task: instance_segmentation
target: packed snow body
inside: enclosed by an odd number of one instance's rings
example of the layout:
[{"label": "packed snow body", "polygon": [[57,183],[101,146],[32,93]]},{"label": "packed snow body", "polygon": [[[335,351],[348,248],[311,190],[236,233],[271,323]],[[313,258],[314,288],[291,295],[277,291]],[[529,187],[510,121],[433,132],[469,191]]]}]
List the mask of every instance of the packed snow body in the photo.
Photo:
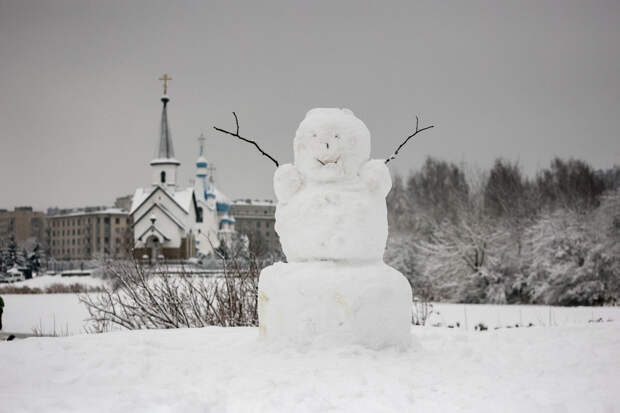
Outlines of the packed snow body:
[{"label": "packed snow body", "polygon": [[327,261],[283,264],[277,263],[267,268],[261,273],[259,298],[260,328],[262,336],[271,337],[275,340],[282,338],[299,344],[330,345],[340,343],[361,343],[376,349],[396,344],[406,348],[411,340],[409,332],[411,300],[411,290],[407,281],[398,271],[380,262],[369,264],[353,264]]},{"label": "packed snow body", "polygon": [[468,412],[616,412],[620,403],[620,393],[617,388],[620,376],[620,322],[573,326],[470,332],[444,328],[415,327],[411,330],[416,344],[406,351],[394,349],[376,351],[351,345],[334,348],[309,348],[302,351],[257,343],[257,328],[215,328],[171,330],[149,330],[56,338],[36,338],[0,343],[0,410],[8,412],[228,412],[300,412],[443,412],[447,413]]},{"label": "packed snow body", "polygon": [[274,176],[274,188],[278,201],[275,227],[289,264],[278,263],[263,270],[259,281],[259,320],[261,338],[269,340],[285,340],[299,344],[340,343],[359,344],[374,348],[393,346],[406,347],[409,343],[409,326],[411,318],[411,289],[402,274],[382,263],[388,232],[385,198],[391,187],[390,173],[383,160],[370,160],[370,131],[349,109],[321,108],[310,110],[296,132],[294,143],[295,164],[280,165]]},{"label": "packed snow body", "polygon": [[279,235],[283,250],[289,261],[330,260],[382,260],[387,237],[387,214],[385,198],[391,187],[391,177],[386,165],[382,160],[369,160],[370,148],[370,134],[363,122],[346,109],[314,109],[309,111],[297,130],[294,142],[295,165],[287,164],[278,168],[274,177],[274,189],[278,199],[275,228]]}]

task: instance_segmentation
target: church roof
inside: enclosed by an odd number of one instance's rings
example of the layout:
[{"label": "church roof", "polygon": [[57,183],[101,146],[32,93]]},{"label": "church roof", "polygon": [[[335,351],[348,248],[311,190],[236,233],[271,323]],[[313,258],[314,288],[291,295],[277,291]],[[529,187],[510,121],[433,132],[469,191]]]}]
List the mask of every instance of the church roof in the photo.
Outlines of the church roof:
[{"label": "church roof", "polygon": [[132,214],[146,201],[156,192],[160,190],[175,202],[186,214],[190,212],[192,204],[193,188],[185,188],[171,193],[160,185],[149,188],[138,188],[134,194],[130,214]]},{"label": "church roof", "polygon": [[154,209],[157,208],[161,211],[177,225],[181,230],[185,229],[182,223],[163,205],[159,203],[155,203],[145,211],[140,217],[136,218],[132,226],[135,226],[139,222]]}]

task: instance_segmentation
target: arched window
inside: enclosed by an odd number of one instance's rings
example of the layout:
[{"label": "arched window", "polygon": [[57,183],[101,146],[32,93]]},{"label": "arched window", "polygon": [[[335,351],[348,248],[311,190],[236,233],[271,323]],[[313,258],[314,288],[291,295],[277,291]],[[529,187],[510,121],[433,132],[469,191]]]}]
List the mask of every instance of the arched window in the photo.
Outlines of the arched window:
[{"label": "arched window", "polygon": [[166,173],[165,171],[161,171],[160,175],[160,179],[161,183],[166,183]]}]

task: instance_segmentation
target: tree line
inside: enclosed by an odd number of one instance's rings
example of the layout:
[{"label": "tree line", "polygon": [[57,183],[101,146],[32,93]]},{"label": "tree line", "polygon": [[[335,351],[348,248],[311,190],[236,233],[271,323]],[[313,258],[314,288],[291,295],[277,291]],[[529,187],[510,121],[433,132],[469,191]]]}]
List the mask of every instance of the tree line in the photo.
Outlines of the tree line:
[{"label": "tree line", "polygon": [[617,304],[620,300],[620,167],[596,171],[586,162],[576,159],[553,159],[548,167],[538,171],[533,177],[526,176],[517,162],[497,159],[492,167],[485,171],[429,157],[419,170],[411,171],[407,177],[394,176],[392,189],[387,199],[390,234],[385,260],[405,274],[411,282],[415,295],[421,299],[473,303],[521,303],[563,305],[592,305]]}]

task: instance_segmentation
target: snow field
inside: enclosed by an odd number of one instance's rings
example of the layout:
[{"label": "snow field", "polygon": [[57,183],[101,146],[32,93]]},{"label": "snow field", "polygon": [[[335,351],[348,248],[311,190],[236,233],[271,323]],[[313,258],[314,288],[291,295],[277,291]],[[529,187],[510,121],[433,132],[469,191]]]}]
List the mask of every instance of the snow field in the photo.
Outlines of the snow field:
[{"label": "snow field", "polygon": [[41,330],[43,334],[53,334],[55,328],[58,335],[72,335],[84,333],[85,320],[89,317],[86,307],[79,302],[77,294],[18,294],[16,295],[2,295],[5,305],[3,316],[3,331],[14,333],[32,333],[34,328]]},{"label": "snow field", "polygon": [[129,411],[136,412],[399,412],[614,412],[620,405],[620,393],[616,391],[620,372],[620,322],[589,325],[488,331],[484,334],[441,328],[412,327],[414,346],[405,352],[392,349],[374,351],[356,346],[298,350],[267,345],[259,341],[257,328],[216,328],[169,330],[148,330],[56,338],[36,338],[0,343],[0,398],[4,411],[37,412],[85,412]]},{"label": "snow field", "polygon": [[[580,324],[588,324],[589,320],[602,318],[606,323],[609,319],[620,323],[620,307],[558,307],[519,305],[486,305],[433,303],[433,312],[427,322],[427,327],[440,322],[443,328],[451,324],[456,327],[456,322],[460,323],[460,329],[465,329],[467,318],[467,330],[474,330],[475,325],[482,322],[491,330],[498,326],[503,328],[518,323],[525,326],[531,322],[537,327],[547,327],[550,313],[553,327]],[[69,335],[80,334],[84,332],[85,321],[88,317],[88,313],[84,305],[79,302],[77,294],[38,294],[34,295],[2,295],[5,302],[3,321],[5,332],[32,333],[33,327],[42,328],[44,332],[53,332],[55,322],[58,333],[68,331]]]},{"label": "snow field", "polygon": [[28,280],[22,281],[7,285],[18,287],[26,286],[32,288],[39,288],[43,289],[55,284],[67,285],[78,284],[90,287],[97,287],[105,285],[105,280],[101,278],[89,276],[69,276],[63,277],[59,275],[54,276],[48,275],[41,275]]},{"label": "snow field", "polygon": [[537,305],[505,305],[475,304],[432,303],[433,313],[429,316],[426,325],[431,326],[439,324],[443,327],[450,325],[456,327],[457,321],[462,329],[475,330],[476,324],[483,323],[488,329],[514,327],[516,323],[525,328],[530,323],[537,327],[548,327],[565,326],[577,324],[586,324],[592,320],[597,321],[601,318],[603,322],[614,321],[620,321],[620,307],[557,307]]}]

